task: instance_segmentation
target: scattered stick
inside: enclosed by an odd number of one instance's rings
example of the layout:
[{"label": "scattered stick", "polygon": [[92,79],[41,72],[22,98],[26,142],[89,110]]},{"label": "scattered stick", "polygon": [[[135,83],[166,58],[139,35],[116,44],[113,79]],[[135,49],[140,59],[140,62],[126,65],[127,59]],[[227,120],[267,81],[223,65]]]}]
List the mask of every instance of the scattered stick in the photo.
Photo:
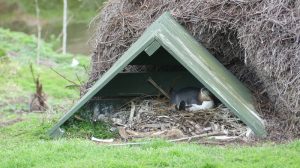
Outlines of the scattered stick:
[{"label": "scattered stick", "polygon": [[68,79],[64,76],[55,70],[51,67],[50,69],[60,76],[64,79],[78,87],[80,87],[80,85],[73,81],[69,79]]},{"label": "scattered stick", "polygon": [[132,123],[135,111],[135,106],[133,100],[131,103],[131,107],[130,116],[128,122],[130,126]]},{"label": "scattered stick", "polygon": [[108,146],[126,146],[137,145],[141,145],[148,144],[151,142],[134,142],[130,143],[126,143],[114,144],[105,145]]},{"label": "scattered stick", "polygon": [[228,141],[235,140],[241,138],[238,136],[213,136],[209,138],[212,139],[224,141]]},{"label": "scattered stick", "polygon": [[224,145],[227,143],[225,142],[211,141],[198,141],[197,144],[210,145]]},{"label": "scattered stick", "polygon": [[127,134],[128,134],[132,137],[144,137],[142,136],[141,135],[141,134],[135,131],[129,130],[125,130]]},{"label": "scattered stick", "polygon": [[77,73],[75,74],[77,79],[81,86],[82,84],[83,86],[83,83],[80,79]]},{"label": "scattered stick", "polygon": [[35,77],[33,67],[31,63],[30,65],[30,69],[34,84],[35,84],[36,90],[34,94],[32,96],[29,106],[31,112],[34,111],[41,111],[41,112],[46,110],[47,108],[48,110],[48,106],[47,102],[46,97],[43,91],[43,87],[42,84],[39,79],[39,75],[36,76],[38,77]]},{"label": "scattered stick", "polygon": [[193,139],[201,138],[206,137],[218,135],[224,135],[224,133],[222,132],[214,132],[210,133],[207,133],[193,136],[176,139],[170,140],[167,142],[175,142],[187,140],[189,141]]},{"label": "scattered stick", "polygon": [[[177,142],[187,140],[189,141],[193,139],[206,137],[211,136],[219,135],[223,135],[225,133],[219,132],[212,132],[214,133],[209,133],[203,134],[187,137],[176,139],[166,141],[169,142]],[[143,141],[145,142],[137,142],[127,143],[113,144],[105,145],[108,146],[124,146],[139,145],[149,144],[151,142],[147,142]]]},{"label": "scattered stick", "polygon": [[86,121],[84,119],[77,115],[75,115],[74,118],[80,121]]},{"label": "scattered stick", "polygon": [[100,139],[93,137],[92,136],[91,140],[97,142],[107,143],[111,143],[115,140],[113,139]]},{"label": "scattered stick", "polygon": [[32,77],[34,83],[36,83],[36,79],[37,79],[34,74],[34,72],[32,63],[29,64],[31,65],[29,65]]},{"label": "scattered stick", "polygon": [[150,83],[157,89],[166,97],[169,99],[170,99],[169,95],[160,87],[159,86],[150,76],[147,81]]},{"label": "scattered stick", "polygon": [[119,127],[118,130],[119,130],[119,134],[121,137],[122,138],[126,141],[127,141],[129,137],[128,136],[127,131],[126,133],[125,127]]},{"label": "scattered stick", "polygon": [[131,138],[150,138],[159,137],[164,134],[167,133],[167,130],[161,131],[144,132],[138,132],[131,130],[126,130],[126,134],[127,133],[129,134]]}]

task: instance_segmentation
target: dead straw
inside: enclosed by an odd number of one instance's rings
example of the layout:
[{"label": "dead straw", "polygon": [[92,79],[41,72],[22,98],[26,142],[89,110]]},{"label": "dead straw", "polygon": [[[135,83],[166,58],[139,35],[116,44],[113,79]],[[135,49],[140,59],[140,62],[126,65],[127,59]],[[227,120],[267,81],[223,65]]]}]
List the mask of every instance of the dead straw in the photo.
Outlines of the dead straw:
[{"label": "dead straw", "polygon": [[[110,0],[95,19],[93,23],[95,30],[94,34],[90,43],[93,49],[92,66],[89,80],[82,88],[83,92],[92,86],[95,81],[105,72],[109,69],[116,60],[128,49],[131,44],[137,40],[147,27],[165,11],[170,11],[175,18],[224,65],[249,87],[254,94],[257,101],[256,106],[260,113],[267,121],[269,131],[274,131],[268,135],[278,135],[278,131],[286,137],[293,137],[295,133],[300,131],[300,74],[300,28],[300,2],[292,0],[232,0],[228,1],[220,0],[199,0],[195,1],[177,0],[143,0],[139,1],[125,0]],[[147,67],[135,66],[127,66],[124,71],[130,71],[135,72],[147,69]]]}]

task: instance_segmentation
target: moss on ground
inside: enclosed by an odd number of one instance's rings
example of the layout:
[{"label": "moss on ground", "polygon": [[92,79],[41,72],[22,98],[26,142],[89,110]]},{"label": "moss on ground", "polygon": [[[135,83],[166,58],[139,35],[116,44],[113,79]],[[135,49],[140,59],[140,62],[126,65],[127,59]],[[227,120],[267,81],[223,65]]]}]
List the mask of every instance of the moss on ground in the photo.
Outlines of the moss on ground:
[{"label": "moss on ground", "polygon": [[66,131],[64,136],[68,138],[85,138],[89,139],[92,137],[100,138],[104,139],[111,138],[115,138],[118,136],[118,132],[113,130],[110,130],[111,126],[107,123],[103,122],[81,121],[76,120],[72,120],[67,122],[63,127]]}]

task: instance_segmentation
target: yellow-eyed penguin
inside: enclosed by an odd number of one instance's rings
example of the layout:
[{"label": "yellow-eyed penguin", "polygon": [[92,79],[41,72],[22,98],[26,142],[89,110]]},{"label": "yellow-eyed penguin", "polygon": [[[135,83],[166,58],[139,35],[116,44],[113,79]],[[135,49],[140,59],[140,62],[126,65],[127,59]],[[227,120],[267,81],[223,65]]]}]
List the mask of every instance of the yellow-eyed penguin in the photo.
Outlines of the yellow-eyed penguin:
[{"label": "yellow-eyed penguin", "polygon": [[175,91],[171,91],[170,100],[171,103],[174,108],[175,105],[175,109],[178,110],[196,111],[204,109],[208,109],[213,108],[214,104],[214,102],[209,91],[203,88],[201,89],[194,87],[188,87]]}]

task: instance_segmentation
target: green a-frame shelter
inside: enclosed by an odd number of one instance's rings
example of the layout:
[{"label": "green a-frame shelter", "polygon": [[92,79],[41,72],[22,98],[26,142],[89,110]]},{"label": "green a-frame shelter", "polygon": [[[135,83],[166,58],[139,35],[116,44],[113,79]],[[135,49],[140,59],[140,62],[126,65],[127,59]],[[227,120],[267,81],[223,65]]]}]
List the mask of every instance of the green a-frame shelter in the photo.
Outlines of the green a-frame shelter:
[{"label": "green a-frame shelter", "polygon": [[[171,81],[179,76],[182,78],[178,85],[183,86],[196,86],[203,85],[208,89],[226,106],[248,126],[258,137],[262,137],[266,136],[265,126],[263,121],[258,115],[255,109],[252,96],[249,90],[229,71],[197,41],[173,18],[169,12],[166,12],[155,21],[142,35],[114,64],[90,89],[48,132],[51,137],[57,137],[64,133],[60,128],[63,124],[77,112],[89,101],[95,96],[103,98],[103,102],[108,100],[106,98],[129,96],[138,96],[142,94],[155,95],[158,91],[146,83],[149,75],[163,87],[166,87],[171,84]],[[161,66],[170,65],[179,65],[183,67],[184,71],[172,72],[158,72],[136,73],[123,73],[123,69],[128,65],[157,65]]]}]

